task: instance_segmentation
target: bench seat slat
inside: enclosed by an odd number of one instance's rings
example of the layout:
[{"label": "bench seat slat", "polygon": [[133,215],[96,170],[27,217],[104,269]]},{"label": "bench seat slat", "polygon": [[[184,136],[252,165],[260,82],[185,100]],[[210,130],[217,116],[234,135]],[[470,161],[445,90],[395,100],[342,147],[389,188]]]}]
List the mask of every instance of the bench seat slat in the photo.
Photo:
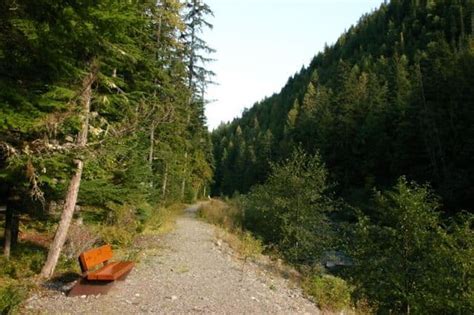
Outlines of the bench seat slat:
[{"label": "bench seat slat", "polygon": [[113,281],[118,279],[132,269],[135,263],[128,261],[123,261],[121,262],[114,262],[110,263],[96,271],[92,272],[87,275],[87,280],[98,280]]}]

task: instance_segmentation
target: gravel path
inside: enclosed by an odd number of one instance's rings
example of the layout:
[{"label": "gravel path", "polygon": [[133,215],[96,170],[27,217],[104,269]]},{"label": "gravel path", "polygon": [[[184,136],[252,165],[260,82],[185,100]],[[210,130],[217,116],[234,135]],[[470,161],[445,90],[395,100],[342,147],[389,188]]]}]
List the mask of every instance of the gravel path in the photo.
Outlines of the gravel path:
[{"label": "gravel path", "polygon": [[243,263],[234,257],[230,249],[215,238],[215,227],[196,219],[194,213],[197,209],[197,205],[187,209],[187,213],[178,219],[176,229],[156,242],[155,248],[160,248],[160,250],[149,251],[149,255],[136,266],[125,281],[117,283],[107,295],[69,298],[56,291],[35,295],[28,300],[22,309],[22,313],[71,314],[125,314],[148,313],[177,314],[200,313],[229,314],[320,314],[315,305],[303,297],[300,289],[292,287],[289,281],[252,263],[246,263],[242,272]]}]

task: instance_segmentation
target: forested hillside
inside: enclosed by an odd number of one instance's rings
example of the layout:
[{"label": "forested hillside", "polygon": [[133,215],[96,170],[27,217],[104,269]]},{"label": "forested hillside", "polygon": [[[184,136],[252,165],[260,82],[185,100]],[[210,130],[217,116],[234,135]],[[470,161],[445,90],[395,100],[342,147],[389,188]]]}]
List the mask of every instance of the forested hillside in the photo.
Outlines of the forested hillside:
[{"label": "forested hillside", "polygon": [[205,101],[202,96],[212,74],[204,68],[208,53],[212,51],[199,36],[203,29],[211,26],[205,20],[211,12],[208,6],[199,1],[88,1],[0,1],[0,203],[7,206],[5,237],[5,257],[9,256],[11,243],[16,244],[15,217],[22,215],[23,222],[54,222],[63,214],[43,272],[43,276],[51,276],[75,209],[77,216],[103,226],[102,231],[108,226],[116,228],[115,238],[125,239],[146,218],[158,216],[156,205],[195,199],[205,195],[212,178],[210,139],[203,114]]},{"label": "forested hillside", "polygon": [[378,10],[362,17],[357,25],[349,28],[332,47],[327,47],[312,60],[311,64],[292,77],[280,92],[256,104],[231,123],[220,127],[213,132],[214,153],[216,160],[216,175],[213,193],[231,195],[237,191],[245,194],[254,183],[261,183],[268,175],[269,163],[286,159],[294,147],[300,145],[309,153],[319,152],[328,168],[340,194],[354,201],[364,200],[374,187],[390,187],[402,174],[421,183],[429,182],[442,197],[444,207],[454,212],[471,207],[474,201],[474,166],[472,158],[474,150],[474,88],[474,41],[472,36],[474,29],[473,1],[464,0],[440,1],[407,1],[395,0],[382,5]]},{"label": "forested hillside", "polygon": [[339,310],[353,306],[362,313],[397,314],[471,314],[474,310],[474,216],[472,212],[474,199],[474,5],[471,0],[392,0],[381,5],[379,9],[362,17],[357,25],[351,27],[332,45],[316,56],[309,65],[291,78],[280,92],[257,103],[232,122],[223,124],[211,133],[216,167],[213,188],[214,195],[233,196],[234,209],[222,222],[235,221],[274,251],[299,268],[307,278],[303,287],[320,307]]}]

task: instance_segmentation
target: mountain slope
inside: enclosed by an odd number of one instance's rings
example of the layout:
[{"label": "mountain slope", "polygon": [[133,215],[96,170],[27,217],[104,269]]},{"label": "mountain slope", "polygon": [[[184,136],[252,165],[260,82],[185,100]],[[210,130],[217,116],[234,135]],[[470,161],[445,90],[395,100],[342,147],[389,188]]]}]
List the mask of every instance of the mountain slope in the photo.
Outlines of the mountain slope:
[{"label": "mountain slope", "polygon": [[474,200],[474,167],[472,161],[474,150],[474,92],[471,87],[474,83],[474,6],[472,1],[463,0],[437,1],[409,0],[395,0],[384,4],[376,11],[361,18],[358,24],[342,35],[333,46],[328,47],[314,58],[309,66],[290,79],[280,92],[258,103],[233,122],[219,127],[213,134],[214,152],[216,167],[214,194],[230,195],[237,191],[246,193],[251,186],[264,180],[268,173],[269,163],[286,158],[297,145],[309,152],[320,152],[337,186],[338,193],[349,201],[364,202],[373,188],[391,186],[401,174],[422,183],[429,182],[442,197],[446,208],[455,211],[469,207]]}]

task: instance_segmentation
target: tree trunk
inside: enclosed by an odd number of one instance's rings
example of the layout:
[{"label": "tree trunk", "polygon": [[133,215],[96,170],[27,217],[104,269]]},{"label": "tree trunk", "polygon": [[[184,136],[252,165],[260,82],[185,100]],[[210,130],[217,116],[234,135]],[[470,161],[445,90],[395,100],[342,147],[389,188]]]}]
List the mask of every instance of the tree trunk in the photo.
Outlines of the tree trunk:
[{"label": "tree trunk", "polygon": [[181,200],[184,200],[185,192],[186,183],[187,165],[187,160],[188,154],[189,153],[185,152],[185,165],[183,171],[183,177],[181,187]]},{"label": "tree trunk", "polygon": [[168,164],[166,164],[165,169],[164,178],[163,176],[162,193],[162,198],[165,199],[166,195],[167,184],[168,178]]},{"label": "tree trunk", "polygon": [[[70,226],[77,200],[82,176],[83,166],[84,164],[82,160],[76,158],[75,162],[76,166],[76,170],[70,181],[61,218],[53,242],[50,247],[48,254],[47,260],[41,271],[41,276],[45,278],[50,278],[55,270],[62,248],[66,240],[69,227]],[[86,146],[88,133],[90,106],[92,95],[92,85],[96,78],[97,67],[94,62],[92,72],[84,79],[81,101],[82,105],[82,120],[81,129],[78,135],[77,142],[77,147],[82,148]]]},{"label": "tree trunk", "polygon": [[154,154],[154,142],[155,136],[154,138],[155,130],[155,126],[156,125],[152,124],[150,134],[150,140],[149,155],[148,160],[150,168],[151,171],[152,169]]},{"label": "tree trunk", "polygon": [[13,213],[13,208],[8,205],[6,207],[5,225],[4,230],[4,240],[3,253],[6,258],[9,259],[11,250],[12,237]]},{"label": "tree trunk", "polygon": [[154,184],[153,175],[153,169],[154,151],[155,131],[155,125],[153,122],[151,126],[150,137],[150,143],[148,160],[150,171],[151,178],[150,183],[150,188],[153,188]]},{"label": "tree trunk", "polygon": [[181,185],[181,201],[185,200],[184,199],[185,193],[186,182],[186,179],[187,178],[183,177]]},{"label": "tree trunk", "polygon": [[15,248],[18,242],[19,230],[19,213],[15,211],[15,207],[12,211],[13,215],[11,229],[11,247],[14,248]]},{"label": "tree trunk", "polygon": [[474,9],[471,13],[471,34],[474,34]]},{"label": "tree trunk", "polygon": [[11,195],[11,189],[8,197],[5,212],[4,238],[3,251],[5,258],[9,259],[11,252],[11,250],[17,243],[19,228],[19,216],[15,211],[16,205],[20,197],[16,195]]},{"label": "tree trunk", "polygon": [[424,88],[423,77],[421,70],[420,64],[416,64],[416,69],[417,77],[420,90],[421,101],[423,108],[423,118],[419,120],[419,122],[422,132],[422,137],[425,144],[425,148],[426,152],[429,157],[431,164],[433,175],[438,181],[440,178],[438,170],[439,170],[436,157],[436,153],[431,144],[433,143],[431,134],[432,130],[430,114],[432,114],[428,110],[426,101]]},{"label": "tree trunk", "polygon": [[41,276],[47,278],[51,277],[57,264],[61,250],[66,240],[68,231],[73,215],[76,203],[80,185],[83,167],[83,161],[79,160],[75,160],[77,164],[76,168],[76,172],[73,176],[69,185],[65,203],[60,222],[53,241],[49,250],[47,260],[41,272]]}]

